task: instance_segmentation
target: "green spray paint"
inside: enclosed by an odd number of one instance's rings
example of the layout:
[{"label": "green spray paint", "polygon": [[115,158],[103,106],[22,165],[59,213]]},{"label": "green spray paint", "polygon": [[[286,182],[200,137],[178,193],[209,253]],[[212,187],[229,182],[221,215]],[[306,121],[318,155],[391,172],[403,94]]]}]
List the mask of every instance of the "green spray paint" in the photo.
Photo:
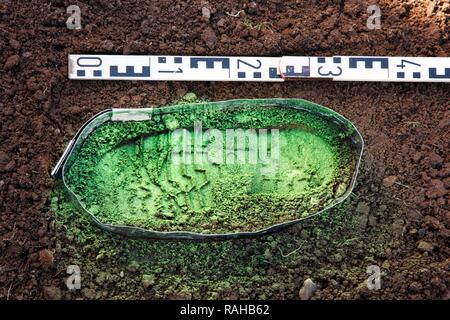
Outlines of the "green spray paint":
[{"label": "green spray paint", "polygon": [[[189,231],[205,233],[231,233],[241,231],[255,231],[275,224],[308,216],[325,207],[345,192],[350,182],[356,160],[347,138],[351,131],[343,132],[319,116],[311,113],[278,106],[240,106],[229,109],[187,110],[164,114],[155,114],[148,121],[106,122],[88,136],[78,153],[70,160],[66,177],[66,182],[90,212],[105,223],[133,226],[158,231]],[[239,162],[234,155],[227,163],[226,138],[231,129],[238,129],[248,134],[239,148],[237,141],[231,146],[243,152],[246,160]],[[259,147],[263,137],[267,138],[266,148],[258,148],[256,163],[249,160],[252,140]],[[197,145],[203,150],[213,150],[214,161],[204,161],[205,156],[194,152]],[[190,147],[189,152],[175,153],[182,143]],[[213,129],[220,134],[215,136],[206,134],[207,129]],[[184,157],[182,162],[175,163],[174,157],[178,154]],[[219,137],[223,137],[222,148],[218,143]],[[201,123],[202,128],[194,127],[196,123]],[[179,128],[185,128],[181,136]]]}]

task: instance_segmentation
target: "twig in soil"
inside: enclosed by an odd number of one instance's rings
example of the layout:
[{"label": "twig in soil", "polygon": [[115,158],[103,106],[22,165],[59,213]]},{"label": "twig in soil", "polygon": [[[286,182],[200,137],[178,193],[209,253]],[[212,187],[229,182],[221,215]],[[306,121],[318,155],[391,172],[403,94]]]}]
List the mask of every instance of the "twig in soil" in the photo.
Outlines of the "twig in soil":
[{"label": "twig in soil", "polygon": [[233,14],[227,11],[226,13],[225,11],[226,15],[233,17],[238,17],[242,11],[243,12],[245,11],[243,10],[239,10],[237,13]]},{"label": "twig in soil", "polygon": [[[267,24],[266,26],[271,33],[274,33],[273,29],[272,31],[273,25],[272,23],[267,23]],[[277,46],[280,50],[281,52],[282,50],[281,48],[278,43]]]},{"label": "twig in soil", "polygon": [[401,183],[399,182],[393,182],[398,185],[406,188],[412,190],[415,188],[417,188],[423,190],[425,189],[419,186],[412,187]]},{"label": "twig in soil", "polygon": [[10,294],[13,284],[14,278],[13,281],[11,283],[7,292],[7,295],[6,300],[9,300]]},{"label": "twig in soil", "polygon": [[405,200],[399,198],[395,196],[392,196],[392,198],[400,202],[402,202],[405,207],[408,207],[408,205]]},{"label": "twig in soil", "polygon": [[358,199],[359,198],[358,195],[357,195],[353,192],[352,191],[349,195],[349,197],[353,198],[354,199]]},{"label": "twig in soil", "polygon": [[356,240],[358,240],[358,237],[354,237],[354,238],[347,239],[342,243],[345,245],[352,245],[350,244]]},{"label": "twig in soil", "polygon": [[54,276],[55,277],[59,276],[59,275],[65,271],[64,269],[61,269],[58,271],[57,272]]},{"label": "twig in soil", "polygon": [[398,185],[409,189],[413,189],[413,188],[407,185],[405,185],[399,182],[393,182]]},{"label": "twig in soil", "polygon": [[285,255],[282,250],[282,249],[278,247],[279,250],[283,258],[285,258],[293,254],[302,248],[303,244],[303,242],[300,246],[291,252]]},{"label": "twig in soil", "polygon": [[410,126],[413,126],[411,127],[415,128],[421,125],[421,123],[416,121],[409,121],[405,122],[405,125]]}]

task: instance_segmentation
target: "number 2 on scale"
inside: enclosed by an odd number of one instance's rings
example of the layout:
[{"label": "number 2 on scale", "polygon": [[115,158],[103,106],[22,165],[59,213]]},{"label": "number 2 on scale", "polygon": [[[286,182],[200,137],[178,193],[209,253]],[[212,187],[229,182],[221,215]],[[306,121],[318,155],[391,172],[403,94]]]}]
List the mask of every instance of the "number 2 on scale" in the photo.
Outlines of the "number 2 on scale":
[{"label": "number 2 on scale", "polygon": [[256,60],[258,64],[257,66],[255,65],[253,65],[240,59],[237,60],[237,66],[239,70],[240,66],[241,63],[246,65],[254,69],[258,69],[260,68],[262,64],[261,60],[258,59]]}]

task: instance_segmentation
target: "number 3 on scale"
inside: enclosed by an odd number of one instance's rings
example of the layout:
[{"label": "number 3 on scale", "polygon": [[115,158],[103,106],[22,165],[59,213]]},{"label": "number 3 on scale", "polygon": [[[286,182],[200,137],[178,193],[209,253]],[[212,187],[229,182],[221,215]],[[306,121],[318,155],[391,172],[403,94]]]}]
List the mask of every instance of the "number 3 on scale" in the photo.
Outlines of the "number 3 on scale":
[{"label": "number 3 on scale", "polygon": [[324,66],[322,66],[318,68],[318,74],[322,76],[338,76],[342,74],[342,68],[338,66],[336,67],[338,70],[334,72],[333,71],[323,72],[321,71],[323,67]]}]

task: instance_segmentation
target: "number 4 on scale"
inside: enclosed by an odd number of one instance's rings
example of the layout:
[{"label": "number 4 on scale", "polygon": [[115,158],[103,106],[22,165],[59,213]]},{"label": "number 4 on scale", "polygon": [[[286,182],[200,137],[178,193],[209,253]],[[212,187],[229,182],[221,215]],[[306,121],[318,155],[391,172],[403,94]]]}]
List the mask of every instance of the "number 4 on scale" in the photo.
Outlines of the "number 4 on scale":
[{"label": "number 4 on scale", "polygon": [[[417,63],[403,59],[401,60],[401,64],[397,65],[397,67],[403,69],[407,66],[405,65],[408,64],[420,67],[422,65]],[[421,73],[419,72],[413,72],[413,77],[414,79],[418,79],[421,77]],[[405,78],[405,72],[397,72],[397,78]]]},{"label": "number 4 on scale", "polygon": [[402,58],[401,63],[402,64],[398,65],[396,66],[402,68],[402,69],[406,67],[406,64],[411,64],[417,66],[421,66],[420,64],[412,62],[413,61],[409,61],[407,60],[403,59]]}]

